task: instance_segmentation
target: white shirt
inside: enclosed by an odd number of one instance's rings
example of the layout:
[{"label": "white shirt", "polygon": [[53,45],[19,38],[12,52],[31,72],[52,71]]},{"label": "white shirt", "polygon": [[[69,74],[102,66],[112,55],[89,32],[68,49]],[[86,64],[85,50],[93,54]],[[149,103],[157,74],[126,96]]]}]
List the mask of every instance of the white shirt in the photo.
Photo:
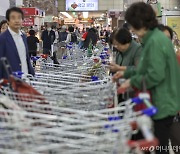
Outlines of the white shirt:
[{"label": "white shirt", "polygon": [[16,46],[18,53],[21,63],[21,69],[23,73],[28,74],[28,69],[26,55],[26,49],[22,36],[23,35],[21,31],[18,32],[20,33],[17,33],[13,31],[8,27],[8,29],[10,33],[11,34]]},{"label": "white shirt", "polygon": [[58,31],[55,31],[55,39],[54,43],[58,43],[59,35]]},{"label": "white shirt", "polygon": [[71,41],[71,33],[68,33],[67,38],[65,42],[66,43],[70,43]]}]

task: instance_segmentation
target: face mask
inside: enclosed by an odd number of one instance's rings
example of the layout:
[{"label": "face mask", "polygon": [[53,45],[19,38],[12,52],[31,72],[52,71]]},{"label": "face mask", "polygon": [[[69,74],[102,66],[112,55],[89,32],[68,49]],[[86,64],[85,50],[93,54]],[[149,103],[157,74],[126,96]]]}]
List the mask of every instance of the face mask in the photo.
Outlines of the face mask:
[{"label": "face mask", "polygon": [[49,31],[51,31],[51,28],[46,29]]}]

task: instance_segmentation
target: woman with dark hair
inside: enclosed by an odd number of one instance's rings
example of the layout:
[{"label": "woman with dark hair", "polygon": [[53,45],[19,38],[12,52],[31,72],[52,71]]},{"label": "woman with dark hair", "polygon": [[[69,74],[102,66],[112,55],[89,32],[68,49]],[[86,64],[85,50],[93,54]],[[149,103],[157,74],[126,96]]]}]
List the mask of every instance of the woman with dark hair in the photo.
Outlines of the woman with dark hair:
[{"label": "woman with dark hair", "polygon": [[2,20],[0,23],[0,33],[1,33],[5,32],[8,28],[7,20]]},{"label": "woman with dark hair", "polygon": [[84,48],[88,48],[90,43],[92,43],[92,45],[96,45],[98,37],[95,29],[94,28],[90,28],[87,34],[87,36],[84,42]]},{"label": "woman with dark hair", "polygon": [[[29,53],[30,58],[32,56],[36,56],[37,54],[37,50],[39,47],[39,40],[35,35],[35,31],[34,30],[30,30],[29,33],[30,36],[27,37],[27,41]],[[34,67],[36,63],[37,62],[33,62]]]},{"label": "woman with dark hair", "polygon": [[109,67],[111,72],[115,73],[115,72],[123,70],[135,68],[135,66],[137,66],[141,52],[142,49],[140,44],[136,43],[132,38],[131,33],[125,28],[120,28],[113,32],[112,37],[114,38],[111,38],[111,42],[113,46],[113,47],[117,49],[116,56],[116,65],[115,63],[111,63]]},{"label": "woman with dark hair", "polygon": [[159,30],[161,30],[171,41],[173,38],[173,30],[168,26],[166,26],[162,24],[158,25]]},{"label": "woman with dark hair", "polygon": [[[123,76],[127,79],[125,83],[121,85],[120,89],[126,89],[130,87],[134,87],[142,91],[142,81],[144,81],[148,90],[150,91],[152,99],[152,103],[157,107],[158,113],[152,117],[154,122],[155,134],[159,141],[161,146],[168,147],[169,143],[170,133],[172,124],[175,117],[180,109],[180,96],[179,98],[180,90],[180,71],[174,50],[171,40],[166,37],[158,28],[158,22],[155,13],[150,5],[142,2],[131,4],[131,6],[128,9],[125,16],[125,20],[129,23],[133,31],[137,35],[142,38],[142,42],[143,48],[141,57],[138,65],[136,70],[128,70],[124,72],[119,72],[113,76],[114,81]],[[169,149],[162,151],[156,149],[156,154],[163,152],[163,154],[169,153]]]}]

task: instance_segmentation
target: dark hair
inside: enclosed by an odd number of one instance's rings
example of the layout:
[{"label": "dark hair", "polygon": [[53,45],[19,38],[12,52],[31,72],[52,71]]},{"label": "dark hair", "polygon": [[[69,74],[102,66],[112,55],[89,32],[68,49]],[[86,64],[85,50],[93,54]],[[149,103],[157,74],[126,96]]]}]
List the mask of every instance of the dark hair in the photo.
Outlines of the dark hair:
[{"label": "dark hair", "polygon": [[90,28],[87,27],[86,30],[88,32]]},{"label": "dark hair", "polygon": [[10,14],[13,12],[17,12],[21,14],[22,15],[22,19],[24,19],[24,14],[22,10],[20,8],[16,7],[13,7],[9,9],[6,11],[6,18],[9,22],[10,18]]},{"label": "dark hair", "polygon": [[70,26],[68,29],[69,32],[74,32],[74,27]]},{"label": "dark hair", "polygon": [[90,32],[96,33],[96,30],[93,28],[91,28],[87,31]]},{"label": "dark hair", "polygon": [[159,30],[163,31],[163,32],[167,30],[169,32],[171,40],[173,39],[173,30],[168,26],[162,25],[164,24],[159,24],[158,27]]},{"label": "dark hair", "polygon": [[137,2],[139,3],[135,3],[130,6],[127,10],[125,15],[125,19],[131,26],[137,30],[141,29],[142,28],[150,29],[151,30],[157,27],[158,26],[158,22],[156,18],[156,15],[152,7],[150,7],[152,6],[143,2]]},{"label": "dark hair", "polygon": [[0,31],[1,33],[1,29],[3,25],[7,23],[7,20],[2,20],[0,23]]},{"label": "dark hair", "polygon": [[113,41],[115,39],[117,42],[123,45],[124,45],[131,42],[132,41],[132,37],[130,32],[125,28],[119,28],[119,30],[118,28],[114,34]]},{"label": "dark hair", "polygon": [[124,23],[122,26],[122,28],[126,28],[129,32],[130,28],[130,25],[128,23]]},{"label": "dark hair", "polygon": [[29,33],[30,36],[35,36],[35,31],[34,30],[30,30]]},{"label": "dark hair", "polygon": [[109,42],[108,41],[109,45],[110,47],[113,43],[114,36],[117,30],[116,28],[110,35]]}]

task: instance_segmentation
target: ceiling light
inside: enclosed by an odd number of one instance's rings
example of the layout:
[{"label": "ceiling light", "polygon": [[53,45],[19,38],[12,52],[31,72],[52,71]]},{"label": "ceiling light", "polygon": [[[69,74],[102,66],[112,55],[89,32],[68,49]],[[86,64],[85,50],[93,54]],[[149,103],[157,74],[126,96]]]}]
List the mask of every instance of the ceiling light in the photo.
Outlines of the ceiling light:
[{"label": "ceiling light", "polygon": [[89,14],[88,12],[83,12],[83,18],[88,18]]},{"label": "ceiling light", "polygon": [[70,19],[74,18],[70,15],[68,14],[70,13],[65,12],[59,12],[68,18]]}]

